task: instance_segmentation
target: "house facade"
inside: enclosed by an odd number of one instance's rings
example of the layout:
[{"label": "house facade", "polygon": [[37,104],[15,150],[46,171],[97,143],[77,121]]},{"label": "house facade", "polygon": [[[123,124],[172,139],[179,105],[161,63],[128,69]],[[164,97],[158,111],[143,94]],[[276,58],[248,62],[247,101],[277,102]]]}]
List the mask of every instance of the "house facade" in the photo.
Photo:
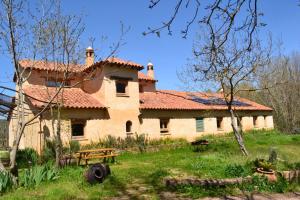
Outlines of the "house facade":
[{"label": "house facade", "polygon": [[[41,61],[21,60],[19,64],[27,73],[28,78],[24,88],[27,111],[25,118],[30,118],[35,113],[42,109],[57,92],[59,85],[64,84],[65,86],[54,99],[53,104],[59,103],[61,110],[61,134],[63,142],[66,143],[71,140],[77,140],[82,144],[87,144],[93,141],[95,142],[108,135],[119,137],[126,137],[136,133],[140,134],[145,133],[151,138],[174,137],[192,140],[204,134],[219,134],[232,131],[230,117],[220,93],[185,92],[170,90],[157,90],[156,85],[157,81],[154,76],[154,66],[148,62],[146,74],[140,71],[144,69],[143,65],[113,57],[99,62],[94,62],[94,51],[89,47],[86,51],[86,63],[82,65],[72,64],[66,66],[60,63]],[[237,98],[234,102],[234,109],[239,117],[238,124],[243,130],[258,129],[273,129],[272,109],[243,98]],[[54,136],[57,121],[52,120],[51,110],[49,109],[45,113],[27,126],[21,141],[20,148],[31,147],[40,152],[43,148],[45,140]],[[16,119],[11,117],[9,127],[9,143],[12,144],[16,127]],[[68,77],[64,76],[67,69]]]}]

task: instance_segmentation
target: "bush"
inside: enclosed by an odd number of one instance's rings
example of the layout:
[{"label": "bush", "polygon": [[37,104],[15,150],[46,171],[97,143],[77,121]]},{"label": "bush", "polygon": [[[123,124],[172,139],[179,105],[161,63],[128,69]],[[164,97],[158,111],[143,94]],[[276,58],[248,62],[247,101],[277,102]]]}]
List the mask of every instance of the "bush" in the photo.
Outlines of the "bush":
[{"label": "bush", "polygon": [[263,159],[257,159],[253,162],[255,167],[257,168],[261,168],[265,171],[273,171],[271,170],[276,168],[277,167],[270,162]]},{"label": "bush", "polygon": [[269,156],[268,162],[273,163],[271,164],[276,165],[277,161],[277,151],[275,149],[271,149]]},{"label": "bush", "polygon": [[11,174],[9,172],[3,171],[1,172],[0,173],[0,193],[4,193],[4,192],[8,191],[13,188],[14,184],[13,178]]},{"label": "bush", "polygon": [[80,143],[77,141],[71,140],[69,143],[69,150],[71,154],[76,152],[80,150]]},{"label": "bush", "polygon": [[115,137],[111,135],[108,135],[105,139],[103,143],[105,147],[117,147],[118,145],[118,139]]},{"label": "bush", "polygon": [[34,149],[30,148],[24,148],[26,149],[18,150],[17,153],[16,158],[17,164],[19,168],[25,168],[29,166],[36,165],[38,162],[39,158],[38,154]]},{"label": "bush", "polygon": [[252,178],[252,182],[251,184],[247,183],[244,183],[238,187],[244,191],[256,191],[254,190],[261,192],[277,192],[281,193],[287,190],[288,184],[286,180],[280,176],[279,176],[277,181],[275,182],[269,182],[266,176],[253,176]]},{"label": "bush", "polygon": [[57,179],[58,177],[58,170],[52,166],[50,165],[44,165],[40,166],[35,166],[29,169],[27,169],[25,170],[23,175],[20,178],[20,184],[25,187],[27,188],[31,188],[35,187],[39,185],[44,181],[52,181]]},{"label": "bush", "polygon": [[55,147],[55,141],[53,140],[46,140],[46,143],[44,148],[42,154],[41,158],[43,163],[44,163],[55,160],[55,154],[56,156]]},{"label": "bush", "polygon": [[228,177],[240,177],[245,176],[246,172],[246,171],[242,165],[236,164],[229,164],[231,165],[227,165],[225,169],[225,176]]},{"label": "bush", "polygon": [[9,166],[10,160],[10,152],[6,150],[5,151],[1,150],[0,151],[0,159],[3,165],[5,166]]},{"label": "bush", "polygon": [[146,135],[147,134],[142,134],[140,135],[136,134],[135,137],[136,137],[135,139],[136,143],[138,146],[140,152],[145,152],[146,150],[146,148],[148,144],[148,139]]},{"label": "bush", "polygon": [[82,149],[86,149],[103,148],[103,147],[108,148],[126,149],[129,148],[136,148],[141,152],[145,152],[149,146],[154,147],[158,147],[168,145],[184,146],[188,144],[188,142],[184,139],[172,139],[168,138],[158,139],[154,139],[150,140],[147,134],[139,134],[135,133],[135,135],[128,136],[124,138],[118,137],[113,136],[109,135],[102,139],[101,140],[100,138],[98,142],[93,142],[84,146],[82,146]]}]

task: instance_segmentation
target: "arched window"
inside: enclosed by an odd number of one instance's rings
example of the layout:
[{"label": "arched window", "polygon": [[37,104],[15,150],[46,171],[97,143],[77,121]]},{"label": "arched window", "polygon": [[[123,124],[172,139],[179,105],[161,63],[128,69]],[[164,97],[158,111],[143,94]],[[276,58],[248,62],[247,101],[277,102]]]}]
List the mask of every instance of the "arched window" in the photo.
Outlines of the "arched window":
[{"label": "arched window", "polygon": [[126,133],[131,133],[132,131],[132,122],[131,121],[127,121],[126,124]]}]

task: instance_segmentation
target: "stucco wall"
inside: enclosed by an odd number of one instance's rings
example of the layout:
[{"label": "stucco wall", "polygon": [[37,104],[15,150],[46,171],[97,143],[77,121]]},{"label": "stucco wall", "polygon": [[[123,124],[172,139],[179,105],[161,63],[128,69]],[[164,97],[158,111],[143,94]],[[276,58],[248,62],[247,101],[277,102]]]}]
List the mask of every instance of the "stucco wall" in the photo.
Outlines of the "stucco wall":
[{"label": "stucco wall", "polygon": [[[131,110],[119,110],[111,109],[105,110],[83,109],[70,109],[62,111],[62,127],[61,132],[63,143],[66,144],[72,139],[71,134],[71,119],[87,119],[83,137],[75,139],[82,144],[87,144],[92,141],[96,142],[108,135],[112,135],[116,137],[126,137],[126,121],[128,120],[132,121],[132,133],[146,133],[151,138],[171,137],[176,138],[185,138],[190,141],[200,136],[207,134],[220,134],[232,131],[230,117],[226,116],[223,119],[222,130],[217,130],[217,120],[216,115],[220,116],[221,112],[209,112],[209,117],[206,112],[186,111],[143,111],[140,113],[136,113]],[[31,125],[27,127],[21,141],[20,148],[32,147],[39,151],[41,150],[44,143],[44,138],[48,137],[53,138],[53,134],[50,117],[45,114],[40,126],[39,120],[35,120]],[[272,116],[262,112],[263,116],[258,116],[258,128],[273,128]],[[253,119],[249,112],[248,116],[242,116],[242,125],[244,130],[252,129],[253,125]],[[167,118],[170,117],[169,126],[169,132],[165,134],[160,133],[160,118]],[[196,117],[204,117],[204,132],[196,132]],[[12,120],[10,124],[10,146],[12,143],[14,126],[15,120]],[[143,119],[141,120],[137,117],[139,116]]]},{"label": "stucco wall", "polygon": [[[233,131],[232,130],[231,121],[229,114],[225,111],[212,111],[208,112],[190,111],[172,111],[150,110],[142,110],[143,123],[141,125],[141,133],[147,133],[151,137],[156,138],[165,137],[160,132],[159,124],[160,118],[170,118],[169,125],[169,131],[168,133],[169,137],[180,137],[192,140],[202,135],[211,134],[221,134]],[[244,130],[250,130],[254,128],[252,115],[257,116],[259,113],[258,119],[259,123],[258,124],[257,129],[268,128],[273,128],[272,116],[270,112],[239,112],[238,115],[241,116],[241,123]],[[196,117],[204,117],[204,132],[196,132]],[[221,129],[217,129],[217,117],[222,117],[223,119]],[[268,114],[269,114],[266,118],[266,122],[263,118]]]}]

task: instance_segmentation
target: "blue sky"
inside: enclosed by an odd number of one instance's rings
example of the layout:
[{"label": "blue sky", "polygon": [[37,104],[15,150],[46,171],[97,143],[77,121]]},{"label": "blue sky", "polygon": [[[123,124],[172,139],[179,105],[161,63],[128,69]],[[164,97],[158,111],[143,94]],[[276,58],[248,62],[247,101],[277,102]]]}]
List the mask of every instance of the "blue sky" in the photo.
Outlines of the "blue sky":
[{"label": "blue sky", "polygon": [[[181,89],[182,85],[177,77],[177,71],[187,63],[187,59],[192,57],[192,45],[198,28],[196,24],[193,25],[192,30],[186,39],[181,38],[180,31],[184,26],[189,12],[181,16],[175,23],[173,27],[173,36],[169,36],[166,32],[162,33],[160,38],[154,35],[143,36],[142,32],[146,30],[149,26],[153,27],[159,25],[169,17],[173,10],[173,6],[170,0],[164,0],[161,5],[153,10],[148,9],[149,0],[132,0],[128,1],[120,0],[93,0],[85,1],[63,0],[63,8],[66,12],[74,14],[83,14],[83,18],[86,28],[81,40],[81,44],[85,47],[90,46],[88,38],[93,37],[97,38],[94,44],[98,54],[103,55],[109,52],[108,47],[112,43],[117,41],[120,34],[120,21],[131,28],[125,37],[126,44],[122,46],[118,53],[119,57],[145,65],[150,61],[154,64],[155,74],[158,81],[158,88],[163,89]],[[284,45],[284,49],[287,53],[300,50],[300,6],[297,0],[260,0],[260,6],[264,12],[263,22],[267,24],[264,31],[270,31],[275,39],[282,39]],[[12,66],[7,55],[0,55],[1,64],[0,85],[5,85],[12,86],[11,80],[12,70]],[[102,36],[107,36],[107,40],[103,43],[101,43]]]}]

